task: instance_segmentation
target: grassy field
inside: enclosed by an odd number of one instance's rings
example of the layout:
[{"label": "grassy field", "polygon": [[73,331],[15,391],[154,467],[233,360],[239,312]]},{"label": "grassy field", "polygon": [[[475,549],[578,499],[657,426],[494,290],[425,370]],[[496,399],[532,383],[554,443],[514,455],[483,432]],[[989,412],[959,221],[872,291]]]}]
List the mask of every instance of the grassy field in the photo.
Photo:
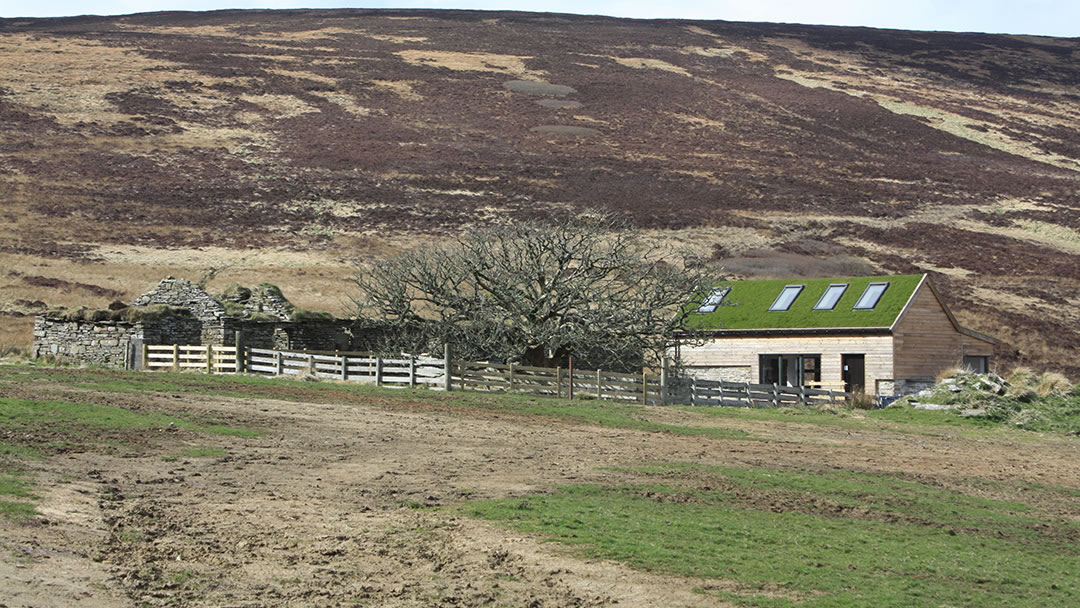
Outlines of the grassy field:
[{"label": "grassy field", "polygon": [[[298,442],[265,462],[303,461],[314,436],[327,443],[328,453],[260,478],[277,489],[284,479],[296,478],[297,488],[319,487],[338,478],[320,463],[351,459],[338,449],[380,415],[398,430],[418,425],[434,438],[464,424],[461,439],[447,439],[436,449],[421,435],[415,452],[387,440],[398,431],[378,430],[361,462],[470,451],[480,428],[502,425],[483,443],[492,468],[439,457],[449,477],[417,482],[415,493],[402,492],[401,480],[422,476],[426,466],[399,464],[386,495],[367,506],[403,513],[383,530],[370,521],[359,535],[381,534],[371,542],[401,552],[417,551],[455,574],[432,574],[423,579],[427,601],[439,596],[451,576],[475,583],[475,576],[446,566],[470,554],[451,533],[469,520],[490,522],[500,532],[484,543],[506,543],[501,534],[525,534],[541,543],[536,551],[581,565],[603,560],[650,579],[658,597],[689,589],[699,605],[778,607],[808,606],[1063,606],[1080,604],[1080,486],[1075,471],[1078,440],[1064,433],[1026,431],[940,412],[904,409],[830,412],[679,407],[663,408],[506,395],[391,390],[353,384],[247,377],[0,365],[0,394],[0,421],[0,545],[9,546],[20,530],[31,530],[57,487],[57,470],[67,462],[113,458],[144,469],[139,481],[107,491],[106,496],[141,495],[115,518],[108,547],[152,560],[163,533],[173,544],[202,538],[186,511],[150,514],[145,509],[175,494],[184,510],[193,508],[185,493],[195,490],[214,505],[250,477],[244,464],[273,446]],[[158,593],[175,594],[192,605],[213,605],[227,596],[204,596],[222,567],[184,561],[180,564],[123,561],[127,573],[154,569]],[[614,455],[577,462],[577,473],[539,474],[526,488],[520,486],[520,467],[550,470],[546,458],[569,447]],[[543,446],[498,448],[497,435],[520,428],[524,439],[545,432]],[[999,451],[998,463],[1021,462],[1015,476],[982,466],[972,454]],[[493,573],[492,588],[516,581],[531,594],[539,588],[518,570]],[[178,494],[167,485],[194,471],[206,478]],[[299,589],[306,579],[290,570],[274,576]],[[308,418],[324,426],[315,434],[295,426]],[[1050,478],[1028,475],[1038,462],[1048,463]],[[135,599],[151,591],[113,581]],[[206,491],[212,477],[222,473],[234,480]],[[948,472],[917,460],[944,457]],[[505,486],[490,484],[487,470],[508,477]],[[488,565],[505,559],[488,549]],[[452,499],[433,499],[453,485]],[[342,434],[354,415],[361,426]],[[273,523],[277,506],[260,516]]]}]

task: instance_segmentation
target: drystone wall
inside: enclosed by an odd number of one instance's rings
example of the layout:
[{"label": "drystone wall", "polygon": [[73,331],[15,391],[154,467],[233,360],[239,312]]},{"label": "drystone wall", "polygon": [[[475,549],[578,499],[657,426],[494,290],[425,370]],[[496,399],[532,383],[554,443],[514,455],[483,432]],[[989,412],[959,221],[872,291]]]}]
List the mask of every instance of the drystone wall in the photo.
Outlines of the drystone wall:
[{"label": "drystone wall", "polygon": [[123,321],[95,321],[69,320],[38,316],[35,321],[32,355],[36,357],[55,356],[72,359],[87,364],[111,367],[125,367],[132,361],[131,344],[197,344],[204,325],[197,319],[179,316],[164,317],[148,321],[129,322]]},{"label": "drystone wall", "polygon": [[166,277],[154,289],[140,296],[132,304],[136,306],[144,306],[156,304],[165,304],[190,310],[193,316],[202,323],[202,330],[199,339],[188,343],[195,344],[225,344],[224,318],[226,313],[223,305],[201,287],[184,279]]},{"label": "drystone wall", "polygon": [[36,357],[52,356],[77,360],[84,363],[112,367],[124,367],[129,358],[129,345],[133,338],[141,337],[142,329],[139,323],[121,322],[93,322],[61,320],[38,316],[35,321],[32,355]]},{"label": "drystone wall", "polygon": [[264,322],[235,319],[225,319],[225,334],[229,344],[234,344],[235,332],[244,331],[244,345],[248,347],[287,350],[341,351],[345,352],[368,351],[373,349],[380,334],[377,330],[366,327],[354,320],[343,319],[327,320]]}]

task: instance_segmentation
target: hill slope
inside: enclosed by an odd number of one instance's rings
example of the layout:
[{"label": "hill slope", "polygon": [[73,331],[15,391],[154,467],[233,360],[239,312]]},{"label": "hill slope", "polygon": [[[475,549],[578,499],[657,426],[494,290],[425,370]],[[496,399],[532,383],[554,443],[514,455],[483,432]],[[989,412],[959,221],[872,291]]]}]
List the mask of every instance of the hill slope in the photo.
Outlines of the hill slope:
[{"label": "hill slope", "polygon": [[1080,40],[721,22],[647,21],[526,13],[337,10],[162,13],[103,18],[0,20],[0,184],[4,221],[0,226],[1,307],[30,313],[37,298],[51,304],[135,296],[168,272],[196,275],[226,265],[218,280],[271,275],[300,305],[335,309],[352,257],[370,258],[420,238],[436,238],[494,218],[538,216],[591,206],[618,210],[660,236],[713,254],[738,274],[832,273],[932,271],[963,322],[1004,339],[1001,356],[1062,368],[1080,338]]}]

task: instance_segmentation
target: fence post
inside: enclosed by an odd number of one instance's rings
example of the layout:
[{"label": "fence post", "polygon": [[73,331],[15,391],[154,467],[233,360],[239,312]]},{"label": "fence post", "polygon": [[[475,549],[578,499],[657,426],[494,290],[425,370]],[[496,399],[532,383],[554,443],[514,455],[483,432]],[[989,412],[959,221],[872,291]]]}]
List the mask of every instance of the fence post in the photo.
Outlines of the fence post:
[{"label": "fence post", "polygon": [[242,373],[246,371],[247,366],[246,358],[244,352],[246,337],[244,331],[236,330],[234,334],[235,360],[235,373]]},{"label": "fence post", "polygon": [[317,376],[314,358],[314,355],[308,353],[308,369],[309,373],[313,376]]},{"label": "fence post", "polygon": [[647,388],[647,372],[645,368],[643,368],[642,375],[642,405],[648,405]]},{"label": "fence post", "polygon": [[513,393],[514,389],[514,364],[510,362],[509,367],[509,371],[508,375],[509,381],[509,386],[508,391]]},{"label": "fence post", "polygon": [[725,406],[724,401],[725,397],[724,392],[724,381],[720,380],[718,385],[720,404],[720,406]]},{"label": "fence post", "polygon": [[276,363],[276,375],[281,376],[283,373],[283,359],[281,351],[275,351]]},{"label": "fence post", "polygon": [[808,398],[805,385],[800,385],[799,389],[800,391],[800,405],[805,406],[809,405]]},{"label": "fence post", "polygon": [[444,369],[445,373],[444,388],[447,392],[451,392],[452,378],[451,349],[449,342],[444,345]]},{"label": "fence post", "polygon": [[416,388],[416,360],[414,355],[410,355],[409,364],[409,388]]},{"label": "fence post", "polygon": [[667,357],[665,356],[662,361],[660,384],[660,405],[666,405],[668,394],[668,367],[669,361]]},{"label": "fence post", "polygon": [[213,374],[213,356],[212,347],[209,343],[206,347],[206,374]]},{"label": "fence post", "polygon": [[173,348],[173,371],[179,371],[180,367],[179,345],[174,343]]},{"label": "fence post", "polygon": [[556,366],[556,376],[555,380],[556,386],[556,398],[561,398],[562,371],[561,366]]},{"label": "fence post", "polygon": [[778,383],[774,382],[773,385],[773,401],[774,407],[780,407],[780,396],[779,387]]},{"label": "fence post", "polygon": [[745,390],[747,402],[747,408],[751,408],[755,407],[750,388],[750,383],[746,383]]},{"label": "fence post", "polygon": [[573,359],[572,355],[568,357],[569,371],[569,377],[568,398],[573,401],[574,395],[574,374]]},{"label": "fence post", "polygon": [[382,385],[382,373],[383,361],[381,356],[377,356],[375,364],[375,383],[377,387]]},{"label": "fence post", "polygon": [[144,342],[142,346],[142,369],[147,369],[149,366],[149,361],[148,357],[149,353],[149,345]]},{"label": "fence post", "polygon": [[343,382],[348,380],[348,359],[346,355],[341,355],[340,358],[341,367],[340,378]]},{"label": "fence post", "polygon": [[602,399],[602,388],[601,375],[601,371],[599,368],[596,373],[597,395],[597,399]]},{"label": "fence post", "polygon": [[691,375],[690,392],[690,401],[692,406],[697,406],[696,399],[696,377]]}]

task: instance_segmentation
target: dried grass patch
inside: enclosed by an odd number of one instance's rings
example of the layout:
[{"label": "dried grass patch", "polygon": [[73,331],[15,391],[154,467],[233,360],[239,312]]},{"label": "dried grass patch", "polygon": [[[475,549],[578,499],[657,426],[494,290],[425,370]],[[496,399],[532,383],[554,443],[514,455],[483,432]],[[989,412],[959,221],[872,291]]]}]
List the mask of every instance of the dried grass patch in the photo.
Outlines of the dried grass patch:
[{"label": "dried grass patch", "polygon": [[378,34],[366,34],[367,37],[377,40],[399,44],[418,43],[422,43],[428,41],[428,37],[422,36],[405,36]]},{"label": "dried grass patch", "polygon": [[337,79],[306,71],[299,71],[276,68],[267,71],[274,74],[304,80],[309,80],[326,84],[333,85],[337,85]]},{"label": "dried grass patch", "polygon": [[382,108],[374,109],[360,105],[355,97],[349,94],[336,92],[332,92],[312,91],[311,94],[321,97],[340,107],[351,114],[362,117],[374,114],[384,115],[387,113]]},{"label": "dried grass patch", "polygon": [[[5,58],[5,86],[13,92],[13,101],[17,104],[34,108],[51,115],[62,125],[73,125],[80,122],[96,122],[109,124],[128,119],[127,115],[116,110],[114,104],[105,99],[107,94],[148,87],[160,91],[161,96],[170,101],[183,101],[184,107],[215,107],[226,102],[220,94],[191,91],[177,96],[163,86],[163,82],[178,80],[191,81],[207,86],[225,81],[186,69],[180,64],[146,57],[134,49],[107,45],[101,42],[70,38],[53,38],[43,35],[12,34],[0,38],[0,52]],[[102,66],[108,66],[108,78],[102,78]]]},{"label": "dried grass patch", "polygon": [[32,345],[34,316],[20,317],[0,316],[0,357],[17,356],[24,356],[29,355]]},{"label": "dried grass patch", "polygon": [[241,95],[240,98],[246,101],[259,106],[272,114],[274,118],[288,118],[319,111],[317,108],[294,96],[290,95],[265,94],[261,95]]},{"label": "dried grass patch", "polygon": [[668,115],[676,119],[689,124],[695,128],[713,128],[721,130],[726,129],[724,122],[702,117],[679,113],[668,113]]},{"label": "dried grass patch", "polygon": [[397,95],[403,99],[416,101],[424,99],[421,95],[415,92],[414,85],[419,84],[419,81],[401,80],[373,80],[372,83],[378,88],[388,91]]},{"label": "dried grass patch", "polygon": [[[929,126],[970,141],[1012,154],[1065,169],[1080,170],[1080,161],[1061,155],[1047,152],[1030,143],[1003,133],[994,122],[972,118],[930,106],[930,101],[941,101],[965,106],[1007,119],[1014,119],[1051,128],[1071,129],[1079,118],[1075,104],[1037,101],[1004,94],[984,93],[975,99],[968,90],[912,74],[883,73],[872,65],[870,56],[815,48],[801,40],[785,38],[767,38],[766,42],[786,49],[797,55],[822,67],[824,71],[807,71],[780,64],[776,65],[775,76],[811,88],[824,88],[858,98],[872,99],[881,107],[895,114],[919,118]],[[995,49],[987,52],[987,58],[1000,62],[1004,55],[1014,54],[1014,62],[1022,63],[1031,52],[1022,53]],[[938,61],[937,63],[976,74],[982,69],[968,62]],[[896,91],[890,95],[881,94],[882,90]]]},{"label": "dried grass patch", "polygon": [[662,60],[650,58],[634,57],[628,58],[609,56],[610,59],[623,66],[638,69],[655,69],[674,73],[689,77],[693,77],[688,71],[683,68]]},{"label": "dried grass patch", "polygon": [[736,49],[732,48],[709,47],[695,46],[687,46],[679,49],[680,53],[692,55],[696,55],[713,58],[714,57],[733,57],[736,53]]},{"label": "dried grass patch", "polygon": [[410,49],[394,53],[411,65],[433,67],[441,67],[456,71],[474,71],[533,76],[541,76],[545,72],[529,70],[525,65],[525,61],[533,57],[501,54]]}]

